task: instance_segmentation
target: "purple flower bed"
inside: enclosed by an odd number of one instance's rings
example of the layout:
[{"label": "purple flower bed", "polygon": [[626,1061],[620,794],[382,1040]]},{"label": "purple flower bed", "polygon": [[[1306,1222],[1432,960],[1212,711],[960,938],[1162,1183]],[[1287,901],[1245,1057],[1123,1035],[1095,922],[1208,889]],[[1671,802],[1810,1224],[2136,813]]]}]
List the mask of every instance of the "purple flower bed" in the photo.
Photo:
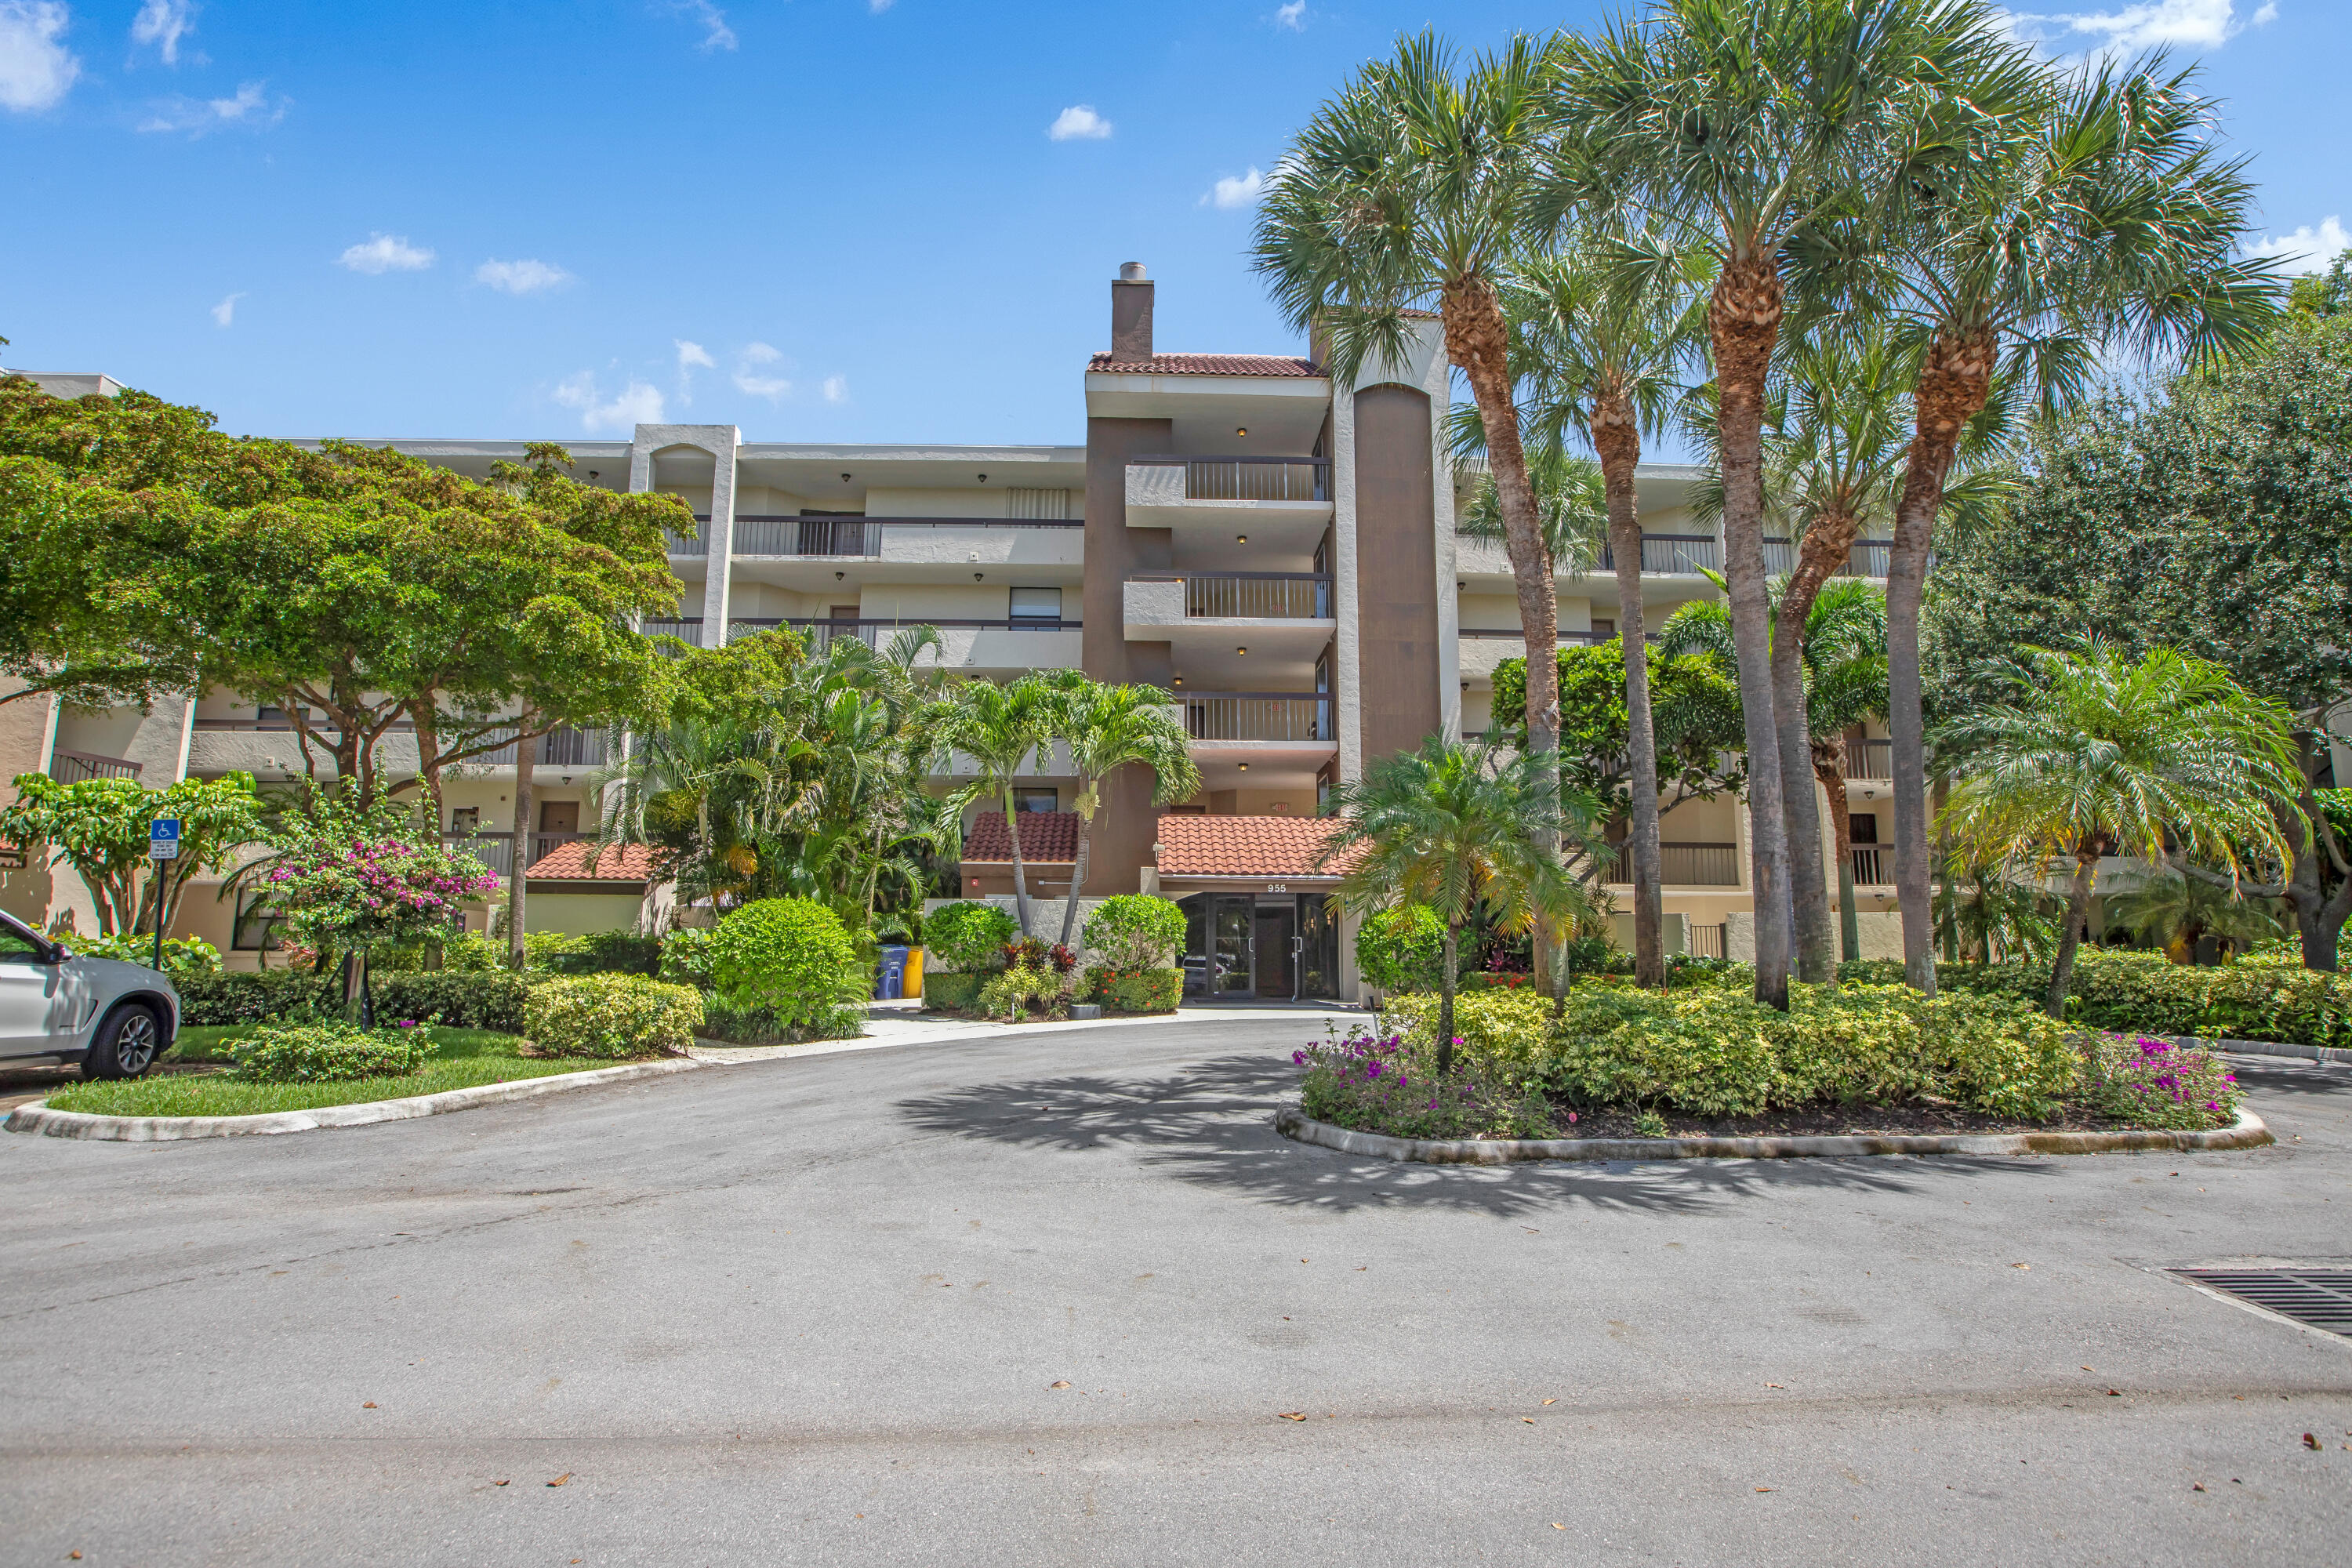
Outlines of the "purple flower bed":
[{"label": "purple flower bed", "polygon": [[2233,1075],[2209,1051],[2148,1037],[2101,1033],[2086,1044],[2084,1098],[2106,1115],[2144,1127],[2197,1129],[2228,1125],[2234,1119],[2239,1090]]}]

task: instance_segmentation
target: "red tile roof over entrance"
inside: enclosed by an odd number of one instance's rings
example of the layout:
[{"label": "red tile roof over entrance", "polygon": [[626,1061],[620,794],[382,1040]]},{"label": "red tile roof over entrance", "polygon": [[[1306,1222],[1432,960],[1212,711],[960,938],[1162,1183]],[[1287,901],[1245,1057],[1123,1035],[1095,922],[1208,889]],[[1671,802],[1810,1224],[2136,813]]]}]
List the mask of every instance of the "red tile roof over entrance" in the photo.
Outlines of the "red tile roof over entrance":
[{"label": "red tile roof over entrance", "polygon": [[1285,816],[1191,815],[1163,815],[1158,821],[1158,869],[1160,877],[1308,878],[1338,876],[1339,868],[1317,868],[1316,858],[1338,824],[1330,819]]},{"label": "red tile roof over entrance", "polygon": [[530,880],[570,880],[643,883],[649,879],[653,849],[644,845],[605,848],[595,859],[593,871],[589,864],[590,852],[596,847],[592,841],[583,839],[559,844],[527,869]]},{"label": "red tile roof over entrance", "polygon": [[1203,353],[1157,354],[1147,360],[1116,361],[1108,352],[1094,354],[1088,367],[1090,373],[1158,374],[1186,374],[1307,378],[1318,377],[1325,373],[1309,359],[1293,356]]},{"label": "red tile roof over entrance", "polygon": [[[1079,817],[1073,812],[1024,812],[1015,814],[1020,825],[1021,847],[1024,863],[1075,861]],[[961,860],[1010,863],[1012,844],[1002,810],[986,811],[974,821],[965,838]]]}]

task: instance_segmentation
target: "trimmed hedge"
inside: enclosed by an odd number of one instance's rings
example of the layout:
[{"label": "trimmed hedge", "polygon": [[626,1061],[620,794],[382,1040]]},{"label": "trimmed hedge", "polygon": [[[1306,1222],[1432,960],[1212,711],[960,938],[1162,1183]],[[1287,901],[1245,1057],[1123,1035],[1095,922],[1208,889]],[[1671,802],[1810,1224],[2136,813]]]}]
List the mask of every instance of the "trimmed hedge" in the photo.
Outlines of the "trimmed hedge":
[{"label": "trimmed hedge", "polygon": [[610,1058],[686,1053],[705,1019],[701,994],[691,987],[665,984],[636,974],[600,973],[551,979],[531,989],[525,1012],[526,1032],[534,1046],[551,1055]]},{"label": "trimmed hedge", "polygon": [[[383,973],[370,980],[378,1019],[392,1022],[409,1020],[518,1035],[523,1033],[523,1009],[534,980],[508,971],[470,972],[432,971]],[[189,1026],[238,1026],[275,1019],[296,1020],[340,1015],[342,998],[339,975],[278,971],[224,973],[173,982],[182,1002],[182,1024]]]},{"label": "trimmed hedge", "polygon": [[1019,937],[1019,926],[1012,915],[992,904],[968,900],[941,906],[925,918],[926,984],[931,973],[941,971],[963,973],[982,973],[1003,968],[1003,948]]},{"label": "trimmed hedge", "polygon": [[992,976],[985,973],[930,971],[927,966],[922,981],[922,1002],[924,1009],[962,1012],[975,1011],[979,1006],[982,989]]},{"label": "trimmed hedge", "polygon": [[341,1022],[264,1026],[231,1045],[235,1076],[250,1082],[302,1083],[406,1076],[421,1067],[430,1049],[429,1031],[423,1028],[380,1028],[366,1032]]},{"label": "trimmed hedge", "polygon": [[1117,1011],[1134,1013],[1163,1013],[1175,1010],[1179,1005],[1183,981],[1182,971],[1171,967],[1123,972],[1102,965],[1087,969],[1082,996]]},{"label": "trimmed hedge", "polygon": [[831,909],[809,900],[784,898],[756,900],[731,911],[720,921],[711,945],[713,979],[719,994],[739,1006],[768,1007],[794,1026],[814,1024],[845,1002],[862,1001],[871,994],[872,970],[858,963],[856,949],[839,917]]},{"label": "trimmed hedge", "polygon": [[739,1005],[715,994],[705,998],[703,1033],[709,1038],[738,1046],[793,1044],[819,1039],[855,1038],[863,1033],[866,1015],[862,1007],[846,1002],[812,1022],[793,1023],[771,1007]]}]

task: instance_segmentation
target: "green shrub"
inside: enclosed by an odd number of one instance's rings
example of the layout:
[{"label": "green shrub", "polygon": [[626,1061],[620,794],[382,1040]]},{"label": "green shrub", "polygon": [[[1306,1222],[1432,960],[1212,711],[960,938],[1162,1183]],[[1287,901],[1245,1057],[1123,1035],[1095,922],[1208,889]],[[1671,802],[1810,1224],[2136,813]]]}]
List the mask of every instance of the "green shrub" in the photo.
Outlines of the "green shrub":
[{"label": "green shrub", "polygon": [[1087,920],[1083,933],[1084,945],[1101,968],[1123,971],[1154,971],[1171,969],[1186,939],[1187,923],[1183,911],[1172,901],[1153,896],[1121,894],[1105,899]]},{"label": "green shrub", "polygon": [[1135,1013],[1162,1013],[1174,1010],[1180,1003],[1183,979],[1182,971],[1171,968],[1119,971],[1107,966],[1093,966],[1087,970],[1082,993],[1087,999],[1118,1011]]},{"label": "green shrub", "polygon": [[1386,994],[1435,989],[1442,984],[1444,924],[1427,905],[1411,904],[1377,913],[1362,921],[1354,942],[1360,972],[1367,983]]},{"label": "green shrub", "polygon": [[467,931],[450,934],[438,943],[442,971],[457,973],[480,973],[504,967],[506,957],[504,947],[485,932]]},{"label": "green shrub", "polygon": [[676,927],[662,941],[656,975],[665,983],[691,985],[706,991],[712,988],[712,945],[715,932],[706,928]]},{"label": "green shrub", "polygon": [[[152,968],[155,962],[155,946],[152,931],[148,936],[70,934],[63,938],[64,944],[77,956],[125,962]],[[221,968],[218,951],[200,938],[166,938],[163,945],[162,971],[174,982],[218,973]]]},{"label": "green shrub", "polygon": [[[509,1034],[523,1034],[525,1003],[539,978],[503,970],[474,973],[442,971],[408,973],[384,976],[372,985],[376,1015],[381,1021],[412,1020]],[[340,994],[330,979],[328,1008],[340,1005]]]},{"label": "green shrub", "polygon": [[340,1005],[340,993],[332,977],[302,971],[280,969],[263,972],[229,972],[174,980],[174,987],[181,998],[183,1025],[232,1026],[277,1019],[299,1018],[333,1010]]},{"label": "green shrub", "polygon": [[2229,1125],[2236,1117],[2239,1090],[2234,1076],[2210,1052],[2149,1037],[2104,1034],[2094,1037],[2086,1049],[2086,1099],[2104,1114],[2144,1126],[2197,1130]]},{"label": "green shrub", "polygon": [[1003,949],[1019,936],[1019,927],[1013,916],[992,904],[966,901],[948,904],[931,912],[924,921],[927,975],[936,970],[964,973],[992,973],[1003,967]]},{"label": "green shrub", "polygon": [[[2338,1047],[2352,1046],[2352,977],[2291,967],[2265,960],[2215,966],[2175,965],[2155,952],[2086,949],[2079,953],[2070,980],[2067,1021],[2102,1030],[2124,1033],[2257,1040]],[[2039,1005],[2047,997],[2050,965],[2017,963],[1995,964],[1938,963],[1938,991],[2000,994]],[[1840,966],[1841,977],[1894,984],[1902,978],[1900,963],[1883,960]]]},{"label": "green shrub", "polygon": [[286,1025],[266,1025],[230,1046],[236,1077],[255,1082],[298,1083],[405,1076],[421,1067],[431,1047],[429,1030],[421,1026],[380,1028],[367,1032],[339,1021]]},{"label": "green shrub", "polygon": [[795,1024],[766,1006],[740,1006],[715,994],[704,999],[705,1017],[702,1032],[706,1037],[733,1045],[751,1046],[793,1044],[814,1039],[852,1038],[863,1033],[866,1021],[865,1010],[853,1004],[842,1004],[813,1022]]},{"label": "green shrub", "polygon": [[955,1012],[970,1012],[978,1010],[982,990],[990,977],[986,974],[931,971],[927,967],[922,981],[922,1003],[925,1009]]},{"label": "green shrub", "polygon": [[1063,977],[1049,971],[1016,963],[983,984],[980,998],[982,1009],[992,1016],[1002,1014],[1017,1023],[1031,1010],[1046,1010],[1062,1000],[1066,994]]},{"label": "green shrub", "polygon": [[841,1003],[866,1000],[871,994],[871,973],[856,964],[856,947],[837,915],[823,905],[806,900],[777,899],[754,901],[730,913],[720,921],[711,945],[714,985],[729,1001],[742,1005],[769,1007],[793,1025],[815,1023]]},{"label": "green shrub", "polygon": [[690,987],[667,984],[639,975],[604,973],[549,979],[531,989],[525,1013],[524,1030],[536,1047],[553,1055],[615,1058],[685,1053],[705,1019],[701,994]]}]

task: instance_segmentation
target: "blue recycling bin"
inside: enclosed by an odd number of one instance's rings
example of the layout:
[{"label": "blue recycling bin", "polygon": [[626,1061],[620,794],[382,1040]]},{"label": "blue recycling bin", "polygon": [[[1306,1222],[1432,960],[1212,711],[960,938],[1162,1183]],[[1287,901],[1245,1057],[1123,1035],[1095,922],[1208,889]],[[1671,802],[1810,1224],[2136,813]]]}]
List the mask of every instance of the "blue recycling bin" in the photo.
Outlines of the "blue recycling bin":
[{"label": "blue recycling bin", "polygon": [[891,945],[879,948],[876,991],[877,998],[882,1000],[898,1000],[903,997],[909,948],[903,945]]}]

